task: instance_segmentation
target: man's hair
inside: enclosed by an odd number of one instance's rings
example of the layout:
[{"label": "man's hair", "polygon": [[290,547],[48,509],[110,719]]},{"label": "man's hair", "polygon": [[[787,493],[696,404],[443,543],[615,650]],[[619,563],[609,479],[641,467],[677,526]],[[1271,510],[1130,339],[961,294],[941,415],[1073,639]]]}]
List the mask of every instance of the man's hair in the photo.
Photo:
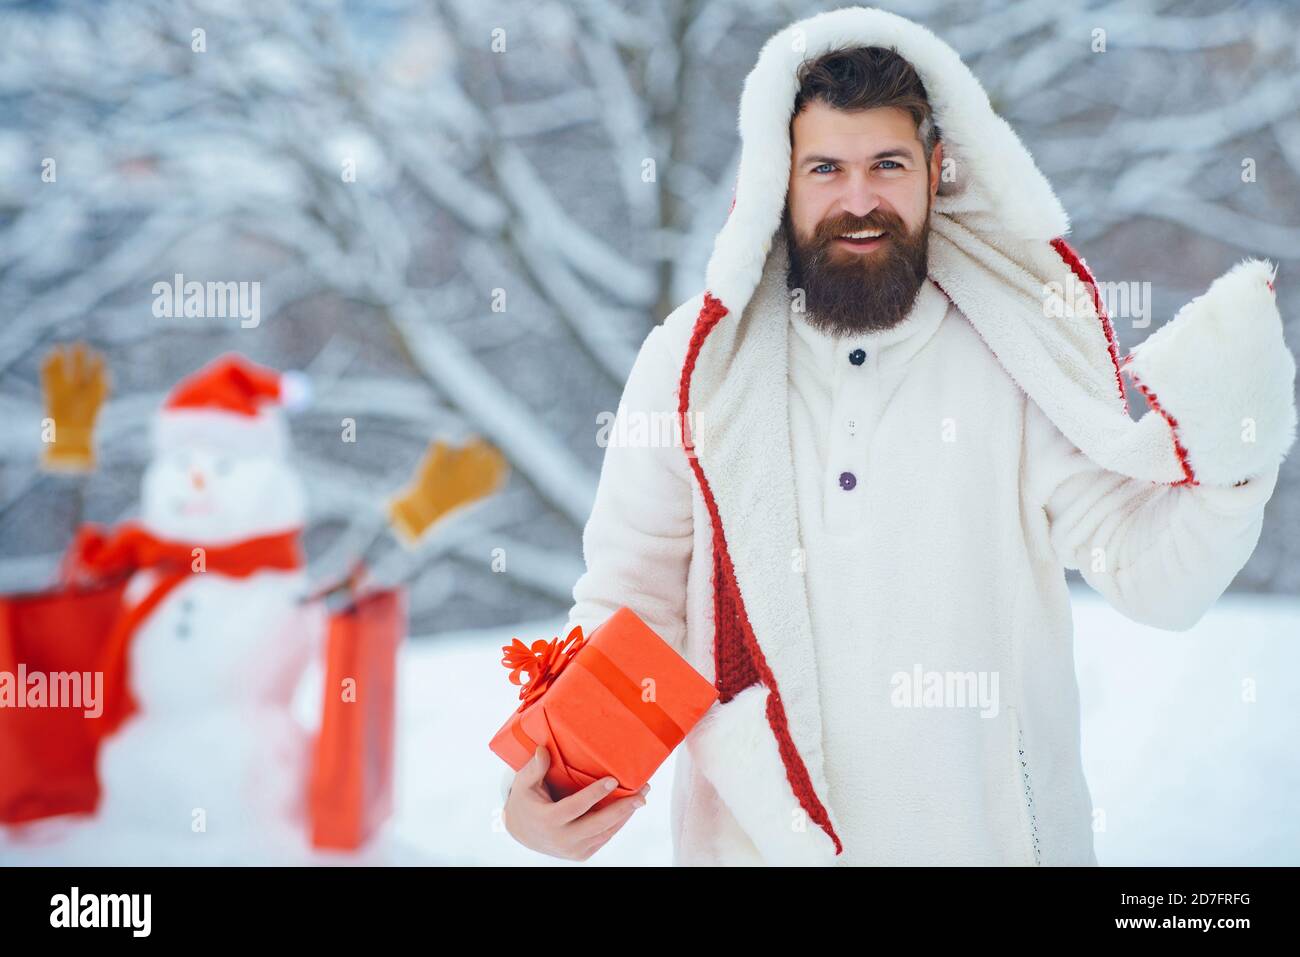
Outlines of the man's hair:
[{"label": "man's hair", "polygon": [[912,115],[928,163],[940,136],[924,86],[914,67],[894,50],[882,47],[858,47],[830,51],[801,64],[797,76],[799,85],[791,118],[791,133],[794,119],[809,101],[819,100],[836,109],[854,111],[885,107],[902,108]]}]

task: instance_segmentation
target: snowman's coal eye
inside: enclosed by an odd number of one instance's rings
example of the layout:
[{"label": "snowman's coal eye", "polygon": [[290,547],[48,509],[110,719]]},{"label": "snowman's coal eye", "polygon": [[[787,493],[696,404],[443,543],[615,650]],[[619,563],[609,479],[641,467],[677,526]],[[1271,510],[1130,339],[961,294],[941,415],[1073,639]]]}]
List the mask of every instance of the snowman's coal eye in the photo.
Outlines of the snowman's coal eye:
[{"label": "snowman's coal eye", "polygon": [[225,475],[229,473],[231,468],[231,463],[229,459],[225,457],[218,457],[214,464],[214,471],[220,475]]}]

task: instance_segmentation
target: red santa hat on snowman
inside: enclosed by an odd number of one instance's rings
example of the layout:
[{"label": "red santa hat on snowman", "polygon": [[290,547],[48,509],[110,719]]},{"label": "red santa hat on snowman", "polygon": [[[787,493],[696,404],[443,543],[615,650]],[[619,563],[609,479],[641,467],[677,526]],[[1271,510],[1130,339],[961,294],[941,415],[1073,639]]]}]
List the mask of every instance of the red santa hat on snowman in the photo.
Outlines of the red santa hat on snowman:
[{"label": "red santa hat on snowman", "polygon": [[156,451],[198,446],[225,449],[237,454],[285,456],[289,447],[289,434],[283,411],[296,411],[310,402],[310,381],[301,373],[289,371],[282,373],[251,361],[232,351],[221,356],[179,382],[172,390],[154,422],[153,440]]}]

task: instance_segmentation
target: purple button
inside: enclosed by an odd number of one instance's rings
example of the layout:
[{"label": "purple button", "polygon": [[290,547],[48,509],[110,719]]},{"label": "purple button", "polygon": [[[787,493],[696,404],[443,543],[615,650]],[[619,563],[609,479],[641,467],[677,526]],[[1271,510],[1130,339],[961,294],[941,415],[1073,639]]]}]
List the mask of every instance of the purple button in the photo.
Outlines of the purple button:
[{"label": "purple button", "polygon": [[856,485],[856,476],[852,473],[847,471],[840,474],[839,479],[839,483],[841,488],[846,491],[852,490]]}]

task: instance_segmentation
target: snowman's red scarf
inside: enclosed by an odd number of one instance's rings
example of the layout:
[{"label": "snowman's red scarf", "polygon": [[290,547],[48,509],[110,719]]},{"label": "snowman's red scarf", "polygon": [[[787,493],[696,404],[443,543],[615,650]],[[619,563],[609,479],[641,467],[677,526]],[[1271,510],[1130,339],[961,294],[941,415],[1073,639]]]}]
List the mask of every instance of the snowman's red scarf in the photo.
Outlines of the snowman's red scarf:
[{"label": "snowman's red scarf", "polygon": [[124,605],[106,642],[100,668],[104,676],[104,704],[102,716],[92,722],[96,736],[107,736],[138,709],[129,686],[127,666],[131,640],[137,629],[179,583],[194,574],[216,574],[242,578],[265,569],[294,570],[303,566],[298,529],[218,546],[162,540],[134,523],[126,523],[110,536],[97,526],[83,526],[70,548],[64,563],[64,577],[68,582],[119,579],[146,568],[157,573],[156,581],[145,596],[134,605]]}]

